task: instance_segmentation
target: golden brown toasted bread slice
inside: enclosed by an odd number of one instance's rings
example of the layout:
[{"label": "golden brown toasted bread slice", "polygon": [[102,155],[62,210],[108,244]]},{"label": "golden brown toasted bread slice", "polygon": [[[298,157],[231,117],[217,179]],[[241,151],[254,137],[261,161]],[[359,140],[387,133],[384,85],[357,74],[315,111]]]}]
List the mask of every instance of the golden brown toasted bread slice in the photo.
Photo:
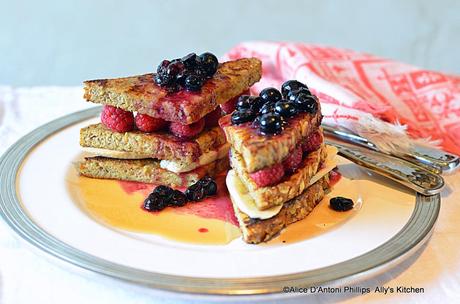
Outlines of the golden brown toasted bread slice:
[{"label": "golden brown toasted bread slice", "polygon": [[154,73],[123,78],[94,80],[84,82],[85,90],[84,98],[91,102],[115,106],[128,111],[135,111],[169,121],[179,122],[183,124],[190,124],[199,120],[219,105],[240,94],[260,79],[262,70],[260,60],[256,58],[245,58],[220,64],[216,74],[204,84],[200,93],[182,91],[175,93],[169,93],[154,83]]},{"label": "golden brown toasted bread slice", "polygon": [[238,209],[237,205],[233,203],[234,210],[245,242],[255,244],[268,241],[275,236],[287,226],[308,216],[309,214],[322,199],[330,187],[329,184],[329,175],[327,175],[322,178],[306,189],[298,196],[284,203],[283,206],[278,214],[268,219],[255,219],[251,218],[245,213]]},{"label": "golden brown toasted bread slice", "polygon": [[230,115],[223,117],[220,122],[224,129],[228,141],[236,152],[241,155],[247,172],[251,173],[280,162],[284,160],[289,154],[300,142],[318,129],[322,118],[320,109],[316,114],[312,115],[304,113],[290,119],[288,124],[280,135],[266,136],[260,135],[256,129],[246,125],[232,125],[229,121]]},{"label": "golden brown toasted bread slice", "polygon": [[258,209],[263,210],[282,204],[287,201],[292,199],[300,194],[309,186],[310,180],[318,171],[321,164],[327,159],[327,150],[324,144],[317,150],[312,152],[305,157],[297,170],[291,175],[286,177],[277,184],[272,186],[262,187],[258,187],[256,184],[251,178],[245,166],[242,156],[232,148],[230,160],[231,166],[235,171],[248,190],[249,193],[254,200]]},{"label": "golden brown toasted bread slice", "polygon": [[189,164],[198,160],[201,155],[206,152],[217,148],[226,142],[225,135],[220,127],[216,127],[203,131],[194,139],[187,141],[180,139],[168,132],[146,133],[139,131],[135,131],[120,133],[111,130],[99,123],[80,129],[80,146],[86,147],[134,153],[141,157],[137,158],[152,158],[175,161]]},{"label": "golden brown toasted bread slice", "polygon": [[202,166],[192,171],[184,173],[175,173],[161,168],[158,161],[153,159],[131,160],[125,160],[100,157],[89,157],[78,164],[79,173],[85,176],[94,178],[111,179],[150,183],[166,185],[174,187],[187,187],[193,184],[206,175],[214,176],[218,173],[228,169],[228,158],[226,157],[215,161],[207,165]]}]

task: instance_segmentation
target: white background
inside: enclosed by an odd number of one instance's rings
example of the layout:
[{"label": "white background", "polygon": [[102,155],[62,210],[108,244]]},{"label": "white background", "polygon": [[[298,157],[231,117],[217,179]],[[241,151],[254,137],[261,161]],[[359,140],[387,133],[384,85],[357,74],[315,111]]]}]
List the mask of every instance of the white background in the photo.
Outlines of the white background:
[{"label": "white background", "polygon": [[193,51],[200,52],[208,50],[220,56],[240,41],[254,40],[297,41],[323,44],[366,52],[435,70],[460,74],[460,17],[460,1],[450,0],[399,0],[379,1],[355,0],[344,1],[258,0],[206,0],[198,1],[176,0],[97,0],[39,0],[0,0],[0,84],[25,86],[34,85],[79,85],[83,80],[95,78],[108,78],[149,72],[164,58],[181,56]]}]

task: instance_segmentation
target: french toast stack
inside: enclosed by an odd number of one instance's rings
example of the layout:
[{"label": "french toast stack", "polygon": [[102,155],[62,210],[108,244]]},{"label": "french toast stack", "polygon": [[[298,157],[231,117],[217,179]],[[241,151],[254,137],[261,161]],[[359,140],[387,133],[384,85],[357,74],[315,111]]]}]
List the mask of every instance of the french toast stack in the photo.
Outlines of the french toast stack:
[{"label": "french toast stack", "polygon": [[[80,133],[80,145],[91,155],[78,164],[80,174],[90,177],[154,183],[176,187],[188,187],[204,176],[212,176],[228,168],[228,156],[229,145],[226,141],[225,135],[217,122],[222,114],[220,105],[230,103],[261,78],[261,61],[252,57],[218,64],[215,57],[215,69],[210,74],[206,66],[201,70],[194,65],[199,64],[200,56],[190,54],[184,58],[171,61],[164,60],[155,73],[116,79],[93,80],[84,82],[84,97],[87,101],[104,105],[100,123],[83,128]],[[211,60],[213,55],[206,53],[201,55],[202,60]],[[169,78],[173,74],[175,81]]]},{"label": "french toast stack", "polygon": [[227,175],[227,185],[244,240],[249,243],[259,243],[268,241],[288,225],[306,217],[321,200],[330,187],[329,173],[336,166],[334,160],[337,150],[323,143],[323,133],[320,126],[322,118],[320,104],[315,96],[311,94],[306,86],[296,81],[288,81],[283,86],[282,94],[274,88],[264,89],[258,97],[241,97],[233,114],[224,117],[219,121],[225,132],[227,140],[231,145],[230,164],[232,168]]}]

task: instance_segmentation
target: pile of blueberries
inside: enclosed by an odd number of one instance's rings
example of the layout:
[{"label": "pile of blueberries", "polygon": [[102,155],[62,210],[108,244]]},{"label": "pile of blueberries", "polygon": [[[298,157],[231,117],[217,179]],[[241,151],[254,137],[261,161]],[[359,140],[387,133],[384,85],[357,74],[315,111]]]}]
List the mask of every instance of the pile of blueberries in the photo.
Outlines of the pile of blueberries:
[{"label": "pile of blueberries", "polygon": [[281,92],[274,88],[266,88],[260,92],[259,96],[241,95],[236,104],[236,109],[232,114],[231,119],[232,125],[239,125],[248,122],[253,122],[253,126],[258,127],[261,135],[271,135],[281,133],[285,124],[287,123],[289,118],[293,117],[300,113],[306,113],[315,114],[318,109],[318,101],[316,96],[312,94],[306,85],[296,80],[289,80],[282,84]]},{"label": "pile of blueberries", "polygon": [[164,185],[157,186],[147,197],[144,202],[143,208],[148,211],[160,211],[167,207],[179,207],[183,206],[188,202],[195,202],[203,200],[206,197],[215,195],[217,192],[217,184],[210,176],[204,177],[194,184],[188,187],[184,193],[178,190],[176,190]]},{"label": "pile of blueberries", "polygon": [[199,91],[206,80],[212,77],[216,72],[219,64],[216,56],[211,53],[207,52],[197,56],[195,53],[191,53],[180,59],[175,59],[171,61],[167,60],[163,60],[158,67],[156,75],[154,77],[155,83],[162,87],[166,88],[171,93],[176,92],[184,88],[189,91]]}]

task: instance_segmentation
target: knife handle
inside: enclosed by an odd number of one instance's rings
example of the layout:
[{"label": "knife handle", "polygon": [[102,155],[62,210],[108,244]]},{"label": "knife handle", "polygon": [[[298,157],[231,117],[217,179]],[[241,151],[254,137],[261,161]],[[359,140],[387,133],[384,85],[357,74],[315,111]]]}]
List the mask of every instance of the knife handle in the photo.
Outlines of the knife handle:
[{"label": "knife handle", "polygon": [[[443,172],[451,172],[460,166],[460,158],[453,154],[438,149],[420,145],[415,143],[413,146],[412,153],[403,153],[396,151],[392,151],[391,155],[402,158],[436,174],[439,174]],[[375,144],[357,134],[356,134],[349,130],[344,128],[338,128],[324,124],[323,128],[326,135],[330,135],[343,141],[361,146],[372,150],[381,152]]]},{"label": "knife handle", "polygon": [[333,141],[327,140],[326,143],[337,147],[340,155],[359,165],[376,172],[418,192],[424,195],[433,195],[439,193],[442,189],[444,185],[444,181],[442,177],[402,159],[378,152],[359,147],[351,147]]},{"label": "knife handle", "polygon": [[452,171],[459,167],[460,163],[460,158],[456,155],[446,152],[442,150],[425,146],[415,144],[413,148],[414,150],[413,154],[408,155],[414,158],[423,163],[428,164],[433,163],[437,165],[444,171]]}]

